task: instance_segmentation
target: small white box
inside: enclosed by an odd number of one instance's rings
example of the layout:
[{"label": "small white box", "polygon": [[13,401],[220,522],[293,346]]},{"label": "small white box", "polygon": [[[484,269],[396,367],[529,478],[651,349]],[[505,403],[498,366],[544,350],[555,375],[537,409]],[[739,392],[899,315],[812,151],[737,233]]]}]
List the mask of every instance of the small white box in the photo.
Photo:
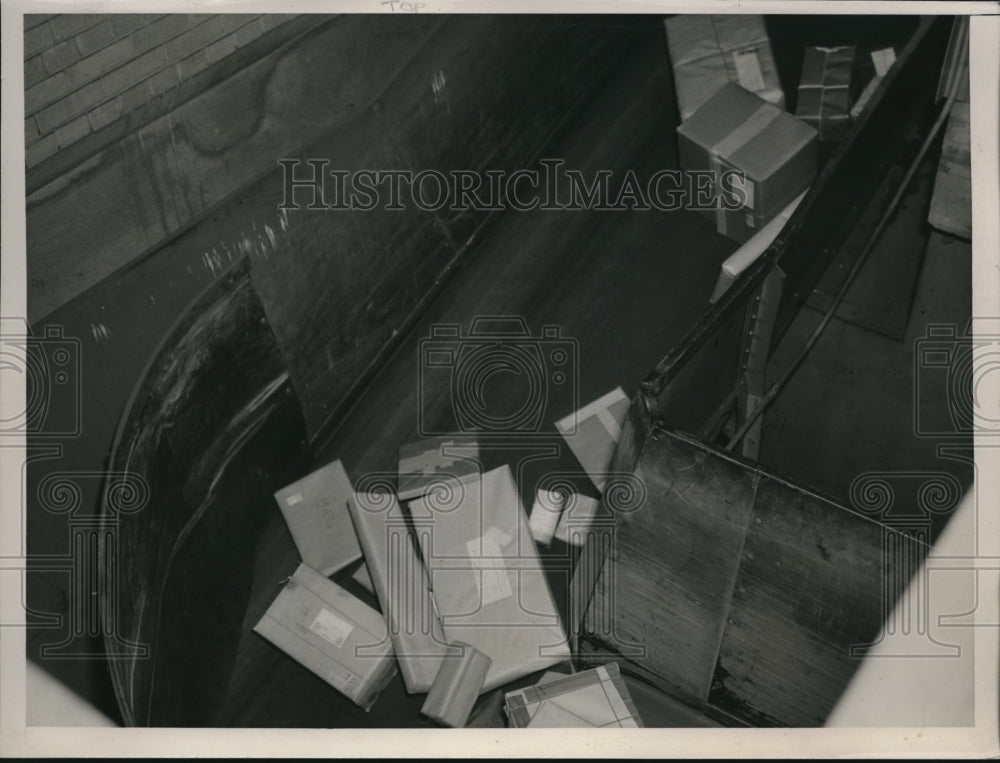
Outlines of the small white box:
[{"label": "small white box", "polygon": [[307,565],[326,577],[361,558],[361,550],[348,510],[348,502],[353,496],[352,484],[341,462],[337,460],[276,492],[274,496],[285,519],[301,559]]}]

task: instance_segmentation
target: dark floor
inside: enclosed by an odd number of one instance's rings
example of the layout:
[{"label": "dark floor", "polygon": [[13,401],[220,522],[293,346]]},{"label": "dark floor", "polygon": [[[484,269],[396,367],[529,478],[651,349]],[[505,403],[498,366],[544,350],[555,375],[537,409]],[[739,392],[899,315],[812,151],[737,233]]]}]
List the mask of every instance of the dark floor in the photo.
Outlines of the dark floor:
[{"label": "dark floor", "polygon": [[[639,382],[705,310],[721,262],[738,244],[715,234],[709,222],[693,213],[598,212],[585,214],[536,211],[502,216],[472,260],[463,268],[321,448],[319,461],[340,458],[355,481],[368,472],[395,469],[398,444],[416,438],[419,406],[448,406],[444,397],[420,398],[418,345],[434,323],[456,323],[467,329],[476,315],[520,315],[536,335],[543,325],[559,325],[562,336],[574,340],[579,359],[579,402],[586,402],[620,385],[631,395]],[[899,342],[835,319],[815,350],[767,415],[761,460],[768,467],[843,500],[856,476],[865,473],[957,469],[937,456],[936,441],[913,436],[913,345],[931,323],[964,324],[970,312],[970,244],[941,234],[931,234],[905,341]],[[652,26],[586,113],[550,154],[581,170],[673,167],[676,114],[662,29]],[[339,694],[249,633],[239,649],[247,680],[235,681],[220,721],[235,726],[331,726],[344,724]],[[110,714],[116,714],[105,671],[95,662],[48,664],[41,662]],[[406,696],[398,677],[363,722],[385,727],[428,723],[418,714],[423,697]],[[270,542],[258,549],[257,579],[274,582],[297,561],[276,513]],[[60,321],[76,334],[91,334],[93,310],[80,303],[61,312]],[[648,710],[663,725],[690,723],[684,709],[653,705]],[[572,398],[562,392],[550,400],[552,422],[572,410]],[[782,349],[786,354],[809,329],[807,313],[789,332]],[[257,609],[273,595],[273,587],[259,585],[248,610]],[[41,643],[58,638],[38,629],[29,643],[33,660]],[[549,466],[577,468],[570,453],[561,453]],[[49,601],[59,598],[58,589],[50,585]],[[968,468],[958,465],[966,485]]]},{"label": "dark floor", "polygon": [[[966,434],[922,435],[929,427],[918,419],[916,400],[935,401],[938,411],[950,392],[939,386],[941,369],[915,367],[916,350],[931,326],[952,326],[960,339],[971,317],[971,244],[945,233],[931,232],[904,338],[902,342],[838,319],[832,321],[810,354],[766,415],[761,463],[850,505],[852,484],[864,476],[882,475],[898,489],[913,477],[943,472],[955,476],[965,489],[972,483],[971,438]],[[807,307],[775,353],[772,366],[780,370],[819,320],[820,313]],[[940,445],[958,446],[969,458],[969,462],[938,454]],[[935,536],[948,515],[934,514]],[[930,197],[919,199],[926,211]]]}]

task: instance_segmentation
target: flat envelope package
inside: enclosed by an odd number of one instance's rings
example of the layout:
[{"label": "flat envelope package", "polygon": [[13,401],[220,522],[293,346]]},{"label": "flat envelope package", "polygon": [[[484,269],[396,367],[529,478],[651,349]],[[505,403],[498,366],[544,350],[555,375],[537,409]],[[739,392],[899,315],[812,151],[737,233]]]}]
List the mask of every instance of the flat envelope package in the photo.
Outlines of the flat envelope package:
[{"label": "flat envelope package", "polygon": [[382,616],[333,582],[302,563],[254,628],[258,633],[367,711],[396,671],[392,648]]},{"label": "flat envelope package", "polygon": [[366,571],[385,617],[402,676],[408,693],[427,692],[433,684],[448,645],[436,611],[426,571],[395,495],[388,493],[361,493],[357,494],[350,502],[350,513],[364,552],[366,564],[358,569]]},{"label": "flat envelope package", "polygon": [[614,390],[555,423],[556,427],[597,488],[602,492],[607,479],[607,475],[630,403],[629,398],[619,386]]},{"label": "flat envelope package", "polygon": [[444,659],[423,706],[421,712],[444,725],[452,727],[463,727],[467,722],[472,709],[482,689],[491,665],[491,659],[467,644],[452,644]]},{"label": "flat envelope package", "polygon": [[784,108],[784,97],[763,17],[759,15],[739,14],[720,15],[678,15],[664,20],[681,119],[685,121],[726,84],[733,81],[780,108]]},{"label": "flat envelope package", "polygon": [[507,693],[505,699],[505,711],[513,728],[597,727],[642,727],[643,725],[616,663],[610,664],[563,677],[550,677],[533,686]]},{"label": "flat envelope package", "polygon": [[795,112],[796,116],[817,129],[820,141],[840,141],[847,135],[851,124],[851,83],[855,60],[855,48],[851,46],[833,47],[807,47],[804,52]]},{"label": "flat envelope package", "polygon": [[493,661],[482,690],[488,690],[570,658],[567,638],[533,541],[510,468],[506,466],[454,483],[451,496],[429,495],[408,504],[419,538],[444,632],[449,641],[468,643]]},{"label": "flat envelope package", "polygon": [[478,446],[474,443],[453,438],[441,437],[427,439],[402,445],[399,450],[399,461],[397,483],[397,495],[400,501],[407,501],[425,494],[436,484],[448,479],[463,477],[480,473]]},{"label": "flat envelope package", "polygon": [[[691,118],[677,128],[680,165],[685,172],[710,172],[713,179],[713,196],[716,200],[715,208],[704,212],[715,220],[717,232],[743,243],[748,240],[812,183],[817,173],[817,134],[815,129],[735,84],[728,84]],[[731,187],[720,179],[727,172]]]},{"label": "flat envelope package", "polygon": [[347,508],[347,502],[353,495],[353,487],[341,463],[337,460],[276,492],[275,498],[284,517],[302,561],[323,575],[328,576],[360,558],[361,551]]}]

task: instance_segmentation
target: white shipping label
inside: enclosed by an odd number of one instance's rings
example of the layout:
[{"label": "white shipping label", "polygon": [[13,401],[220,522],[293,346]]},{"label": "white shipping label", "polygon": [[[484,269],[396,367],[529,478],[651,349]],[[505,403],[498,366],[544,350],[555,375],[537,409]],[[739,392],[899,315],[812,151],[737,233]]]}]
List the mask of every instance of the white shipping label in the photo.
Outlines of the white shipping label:
[{"label": "white shipping label", "polygon": [[765,84],[756,49],[733,51],[732,56],[739,83],[742,87],[752,92],[765,89]]},{"label": "white shipping label", "polygon": [[303,496],[301,493],[297,493],[290,496],[286,499],[287,506],[292,506],[297,504],[303,501]]},{"label": "white shipping label", "polygon": [[479,576],[481,588],[480,593],[482,606],[513,596],[500,545],[492,534],[488,533],[480,538],[471,540],[466,543],[466,547],[473,566],[481,571]]},{"label": "white shipping label", "polygon": [[877,76],[884,77],[888,72],[896,59],[895,53],[893,47],[871,52],[871,58],[876,71]]},{"label": "white shipping label", "polygon": [[354,628],[353,624],[327,609],[321,608],[314,619],[309,629],[333,645],[338,648],[342,647]]}]

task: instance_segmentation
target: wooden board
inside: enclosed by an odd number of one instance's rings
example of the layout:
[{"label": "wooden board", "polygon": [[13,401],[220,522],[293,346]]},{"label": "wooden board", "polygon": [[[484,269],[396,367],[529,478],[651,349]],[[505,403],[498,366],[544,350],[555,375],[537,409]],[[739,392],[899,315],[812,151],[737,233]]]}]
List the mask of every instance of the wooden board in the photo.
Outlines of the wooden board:
[{"label": "wooden board", "polygon": [[849,681],[892,604],[927,549],[925,533],[914,540],[873,517],[860,514],[674,431],[658,428],[646,443],[635,474],[646,486],[646,501],[637,511],[619,515],[614,543],[591,601],[585,637],[590,655],[608,649],[602,659],[624,659],[650,681],[676,698],[730,725],[821,726]]},{"label": "wooden board", "polygon": [[[969,107],[968,101],[956,101],[949,117],[935,182],[928,222],[940,230],[968,239],[972,237],[972,201]],[[969,72],[965,69],[964,75],[967,82]]]},{"label": "wooden board", "polygon": [[762,475],[745,543],[708,700],[712,707],[754,726],[822,726],[859,664],[864,652],[852,654],[852,646],[861,646],[873,641],[888,609],[887,599],[898,594],[891,586],[895,558],[887,556],[887,536],[911,547],[912,559],[919,560],[926,552],[926,547],[861,515],[784,482]]},{"label": "wooden board", "polygon": [[[753,502],[756,478],[753,472],[732,460],[714,456],[705,448],[675,437],[654,435],[647,441],[635,475],[645,486],[646,500],[636,511],[619,515],[616,535],[591,604],[588,638],[601,642],[659,678],[663,686],[675,697],[698,707],[707,697]],[[641,645],[646,654],[633,654],[633,645]]]}]

